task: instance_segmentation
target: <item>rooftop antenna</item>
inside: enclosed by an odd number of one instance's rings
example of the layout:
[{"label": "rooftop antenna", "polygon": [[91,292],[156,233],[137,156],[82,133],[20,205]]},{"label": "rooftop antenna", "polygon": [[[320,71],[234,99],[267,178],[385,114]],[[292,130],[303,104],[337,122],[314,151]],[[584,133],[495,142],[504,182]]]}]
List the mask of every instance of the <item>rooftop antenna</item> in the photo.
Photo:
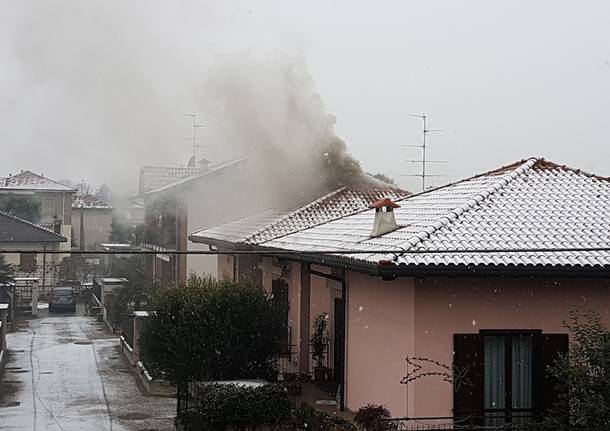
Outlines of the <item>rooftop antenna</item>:
[{"label": "rooftop antenna", "polygon": [[186,138],[186,140],[192,141],[193,147],[193,159],[196,164],[197,161],[197,150],[200,146],[198,143],[198,139],[196,135],[196,129],[205,127],[205,125],[203,124],[198,124],[196,118],[196,114],[194,113],[191,113],[187,114],[182,114],[183,117],[188,117],[192,118],[192,122],[193,132],[192,138]]},{"label": "rooftop antenna", "polygon": [[426,156],[427,135],[430,133],[443,131],[440,129],[428,129],[428,118],[425,113],[418,115],[411,114],[410,117],[420,118],[423,123],[423,130],[422,128],[423,139],[421,145],[402,145],[406,147],[410,147],[421,148],[422,152],[421,160],[415,160],[409,159],[405,162],[412,163],[421,163],[421,174],[406,175],[421,178],[422,186],[422,191],[426,191],[426,178],[433,177],[440,177],[446,175],[435,175],[426,173],[426,167],[427,163],[447,163],[447,160],[427,160]]}]

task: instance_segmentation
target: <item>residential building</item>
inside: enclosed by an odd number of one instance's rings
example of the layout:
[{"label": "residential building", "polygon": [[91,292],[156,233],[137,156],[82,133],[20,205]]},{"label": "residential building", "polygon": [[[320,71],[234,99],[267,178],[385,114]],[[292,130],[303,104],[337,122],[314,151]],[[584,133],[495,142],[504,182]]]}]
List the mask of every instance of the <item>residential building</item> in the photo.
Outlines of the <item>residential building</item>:
[{"label": "residential building", "polygon": [[[451,417],[486,416],[488,424],[496,416],[507,416],[518,422],[520,417],[539,417],[553,399],[554,388],[544,369],[568,348],[569,337],[563,324],[573,306],[596,311],[607,326],[610,320],[610,178],[594,175],[541,159],[531,158],[409,197],[371,202],[372,207],[288,233],[257,226],[256,231],[269,233],[259,237],[237,233],[248,240],[226,240],[236,248],[258,250],[265,252],[261,266],[263,287],[271,292],[280,278],[288,289],[289,317],[300,371],[310,370],[308,347],[312,321],[321,311],[329,314],[331,344],[328,365],[339,384],[341,403],[352,411],[368,403],[386,404],[394,417]],[[212,238],[206,232],[196,232],[193,236]]]},{"label": "residential building", "polygon": [[5,213],[0,212],[0,250],[9,251],[14,251],[14,253],[5,253],[6,262],[12,264],[15,269],[14,277],[27,278],[36,278],[40,280],[40,284],[43,290],[57,283],[59,275],[59,264],[61,260],[61,255],[53,254],[35,253],[42,250],[55,251],[63,249],[64,244],[68,242],[67,238],[44,227]]},{"label": "residential building", "polygon": [[[199,168],[152,168],[143,168],[140,187],[145,206],[145,229],[143,247],[160,252],[148,260],[147,266],[151,276],[164,283],[171,283],[185,280],[189,273],[216,273],[216,258],[200,256],[196,258],[173,254],[172,251],[183,251],[187,249],[188,232],[196,226],[207,226],[242,215],[243,208],[240,203],[247,199],[248,191],[248,179],[245,172],[242,168],[247,160],[243,158],[237,158],[214,164],[203,163]],[[231,199],[218,199],[225,194],[231,194]]]},{"label": "residential building", "polygon": [[145,208],[143,199],[137,197],[133,198],[125,211],[125,219],[127,223],[134,227],[140,225],[144,224],[145,218]]},{"label": "residential building", "polygon": [[61,244],[62,250],[70,250],[72,225],[72,198],[77,190],[38,174],[26,170],[16,174],[0,179],[0,194],[6,198],[25,198],[38,204],[40,209],[40,219],[37,223],[66,238],[67,242]]},{"label": "residential building", "polygon": [[[333,271],[311,278],[311,295],[306,298],[293,286],[301,284],[300,277],[307,275],[298,269],[298,264],[282,258],[231,254],[218,255],[218,276],[239,280],[249,280],[265,287],[286,315],[285,349],[286,355],[280,359],[281,371],[309,373],[314,370],[308,345],[309,335],[301,336],[310,333],[316,316],[323,314],[330,317],[329,326],[333,335],[325,359],[328,364],[341,364],[343,352],[340,341],[341,330],[342,288]],[[263,244],[272,239],[289,235],[369,208],[370,203],[382,199],[398,199],[409,196],[409,192],[394,187],[348,186],[331,192],[305,205],[288,210],[275,210],[269,209],[195,232],[189,238],[193,243],[205,244],[222,251],[242,250]],[[340,384],[340,373],[335,373],[334,382]],[[302,302],[303,308],[294,305]]]},{"label": "residential building", "polygon": [[95,196],[90,194],[83,195],[74,195],[72,203],[72,225],[74,238],[72,243],[80,250],[92,250],[98,244],[108,242],[112,228],[111,227],[114,209],[110,204]]}]

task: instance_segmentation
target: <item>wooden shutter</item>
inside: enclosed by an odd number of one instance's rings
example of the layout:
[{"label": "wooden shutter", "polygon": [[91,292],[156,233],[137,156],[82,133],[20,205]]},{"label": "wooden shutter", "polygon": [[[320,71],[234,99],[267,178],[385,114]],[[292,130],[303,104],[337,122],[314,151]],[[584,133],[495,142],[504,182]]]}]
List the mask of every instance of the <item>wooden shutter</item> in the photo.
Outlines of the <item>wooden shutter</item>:
[{"label": "wooden shutter", "polygon": [[569,347],[569,338],[567,334],[541,334],[536,357],[536,368],[538,376],[535,376],[535,386],[536,408],[540,414],[544,414],[549,407],[555,402],[556,396],[556,388],[557,382],[555,378],[548,374],[548,368],[552,366],[560,354],[567,354]]},{"label": "wooden shutter", "polygon": [[462,418],[470,416],[482,416],[483,404],[483,363],[481,341],[481,336],[478,334],[454,334],[454,372],[456,375],[465,371],[464,377],[454,383],[454,417],[458,418]]},{"label": "wooden shutter", "polygon": [[276,312],[280,317],[282,325],[282,334],[279,340],[280,353],[285,354],[290,353],[290,341],[288,325],[289,315],[289,301],[288,286],[285,280],[279,279],[274,279],[272,282],[272,303]]}]

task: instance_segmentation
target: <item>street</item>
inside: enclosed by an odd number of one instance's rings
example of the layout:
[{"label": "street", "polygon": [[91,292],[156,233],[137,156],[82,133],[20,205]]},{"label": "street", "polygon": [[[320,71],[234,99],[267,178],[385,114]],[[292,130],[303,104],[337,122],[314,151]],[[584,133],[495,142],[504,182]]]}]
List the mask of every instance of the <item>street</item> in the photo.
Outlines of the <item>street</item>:
[{"label": "street", "polygon": [[108,430],[112,431],[129,430],[172,430],[177,400],[170,398],[144,396],[138,387],[131,367],[122,354],[117,337],[110,334],[104,326],[91,317],[83,316],[80,306],[76,314],[49,315],[42,309],[38,318],[18,322],[17,331],[7,334],[9,356],[0,383],[0,429],[13,430]]}]

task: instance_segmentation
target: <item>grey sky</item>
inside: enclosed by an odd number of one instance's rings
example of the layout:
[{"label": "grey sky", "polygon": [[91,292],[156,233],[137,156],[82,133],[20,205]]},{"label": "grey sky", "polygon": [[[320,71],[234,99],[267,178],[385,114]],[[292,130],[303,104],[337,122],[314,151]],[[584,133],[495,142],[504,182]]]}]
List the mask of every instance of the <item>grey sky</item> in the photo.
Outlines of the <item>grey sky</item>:
[{"label": "grey sky", "polygon": [[[421,124],[408,114],[428,113],[433,127],[444,129],[430,138],[430,158],[448,159],[450,163],[433,168],[434,172],[452,174],[451,180],[530,156],[539,156],[604,175],[610,175],[610,25],[610,2],[514,1],[245,2],[57,1],[3,1],[0,19],[0,112],[2,116],[0,175],[28,168],[56,178],[67,177],[134,190],[139,167],[144,164],[184,164],[192,151],[186,139],[191,133],[188,121],[178,115],[185,112],[207,113],[209,108],[205,82],[209,69],[226,60],[261,55],[265,58],[299,56],[304,59],[328,111],[337,117],[336,131],[367,171],[383,171],[416,191],[420,183],[399,175],[417,171],[403,161],[420,155],[400,145],[420,143]],[[198,131],[209,142],[199,152],[214,162],[231,154],[217,132]]]}]

